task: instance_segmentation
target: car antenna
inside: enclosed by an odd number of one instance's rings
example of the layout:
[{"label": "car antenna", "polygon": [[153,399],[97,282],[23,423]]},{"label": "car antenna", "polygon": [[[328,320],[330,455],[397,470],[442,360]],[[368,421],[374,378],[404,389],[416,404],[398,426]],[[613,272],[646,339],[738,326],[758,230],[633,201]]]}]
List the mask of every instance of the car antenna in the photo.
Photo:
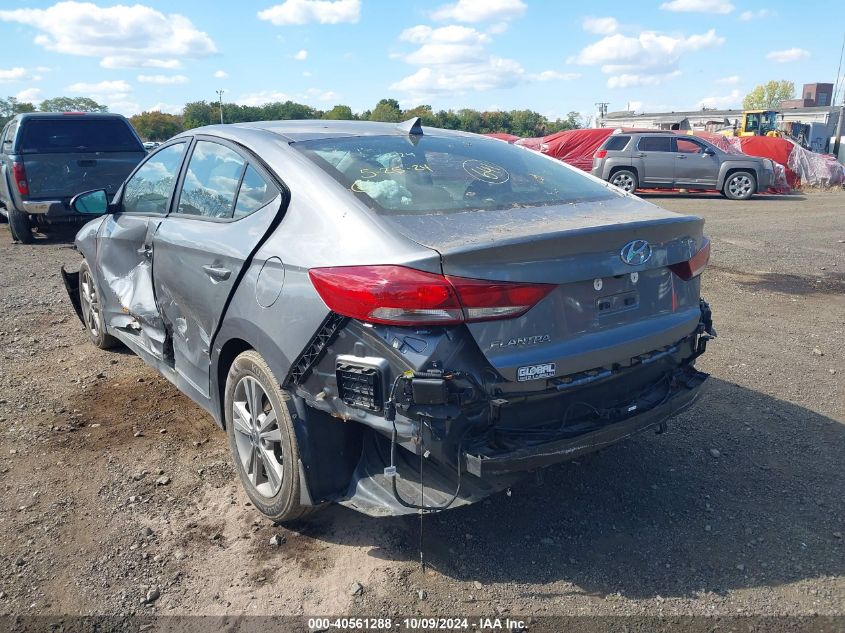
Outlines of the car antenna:
[{"label": "car antenna", "polygon": [[410,135],[423,135],[423,131],[420,117],[414,117],[396,125],[397,129]]}]

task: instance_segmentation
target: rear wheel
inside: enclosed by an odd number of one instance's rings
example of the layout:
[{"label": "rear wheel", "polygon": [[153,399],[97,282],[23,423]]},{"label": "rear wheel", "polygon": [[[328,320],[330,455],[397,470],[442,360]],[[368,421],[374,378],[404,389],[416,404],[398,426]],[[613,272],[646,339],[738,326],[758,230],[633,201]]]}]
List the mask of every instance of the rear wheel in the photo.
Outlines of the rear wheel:
[{"label": "rear wheel", "polygon": [[82,261],[79,273],[79,290],[82,319],[89,338],[94,345],[101,349],[107,349],[115,346],[119,341],[106,332],[101,307],[100,300],[90,267],[86,260]]},{"label": "rear wheel", "polygon": [[13,209],[8,209],[8,215],[9,223],[13,238],[24,244],[31,244],[34,240],[30,218],[26,213]]},{"label": "rear wheel", "polygon": [[726,197],[733,200],[748,200],[756,191],[756,178],[749,172],[742,171],[731,173],[727,178],[723,188],[723,192]]},{"label": "rear wheel", "polygon": [[632,193],[638,188],[638,179],[636,173],[630,170],[620,170],[613,173],[609,182],[614,185],[627,192]]},{"label": "rear wheel", "polygon": [[239,355],[233,362],[227,379],[225,393],[225,418],[231,453],[242,485],[250,499],[257,509],[274,521],[287,522],[299,520],[315,508],[300,504],[299,452],[293,424],[296,412],[289,394],[281,388],[263,358],[253,349]]}]

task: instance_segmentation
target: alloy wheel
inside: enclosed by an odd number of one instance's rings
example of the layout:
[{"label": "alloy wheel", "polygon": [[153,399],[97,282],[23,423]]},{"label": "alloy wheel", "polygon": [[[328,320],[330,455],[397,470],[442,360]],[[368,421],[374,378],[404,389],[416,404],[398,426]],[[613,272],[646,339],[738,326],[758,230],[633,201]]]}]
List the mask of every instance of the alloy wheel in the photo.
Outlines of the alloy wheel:
[{"label": "alloy wheel", "polygon": [[251,376],[245,376],[236,384],[232,405],[232,413],[238,457],[251,484],[261,496],[270,499],[280,491],[284,474],[281,444],[281,432],[276,412],[264,388],[258,380]]},{"label": "alloy wheel", "polygon": [[100,334],[100,310],[99,301],[93,279],[89,271],[85,270],[81,273],[80,286],[80,297],[84,323],[94,338],[98,338]]},{"label": "alloy wheel", "polygon": [[617,175],[612,179],[611,183],[627,192],[632,192],[634,184],[633,178],[627,173],[622,173]]},{"label": "alloy wheel", "polygon": [[749,176],[745,175],[740,175],[731,179],[729,186],[729,190],[732,195],[738,197],[745,197],[752,191],[752,182]]}]

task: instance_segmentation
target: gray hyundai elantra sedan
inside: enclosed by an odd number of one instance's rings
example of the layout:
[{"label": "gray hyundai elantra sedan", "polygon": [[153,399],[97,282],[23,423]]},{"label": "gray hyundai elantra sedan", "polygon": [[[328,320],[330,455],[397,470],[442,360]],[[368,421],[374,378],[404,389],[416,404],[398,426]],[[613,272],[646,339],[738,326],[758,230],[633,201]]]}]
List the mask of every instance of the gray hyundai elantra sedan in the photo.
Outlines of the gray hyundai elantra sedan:
[{"label": "gray hyundai elantra sedan", "polygon": [[204,408],[227,433],[236,470],[254,506],[276,521],[294,521],[325,502],[337,502],[373,516],[440,510],[474,502],[507,487],[527,473],[599,449],[646,429],[662,431],[668,418],[693,404],[706,377],[693,366],[714,333],[709,306],[700,298],[700,276],[711,254],[701,218],[670,213],[546,156],[484,136],[423,127],[415,119],[404,123],[290,121],[211,126],[182,133],[151,152],[110,201],[103,190],[79,194],[72,203],[76,212],[96,216],[77,234],[76,245],[83,258],[78,273],[63,272],[71,298],[93,344],[103,349],[122,342]]}]

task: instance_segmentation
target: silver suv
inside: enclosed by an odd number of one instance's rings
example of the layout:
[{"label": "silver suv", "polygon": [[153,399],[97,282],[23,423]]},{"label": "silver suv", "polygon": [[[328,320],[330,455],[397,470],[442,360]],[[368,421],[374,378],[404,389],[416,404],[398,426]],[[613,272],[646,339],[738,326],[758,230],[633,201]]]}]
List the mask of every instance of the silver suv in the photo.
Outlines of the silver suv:
[{"label": "silver suv", "polygon": [[647,132],[628,133],[614,132],[594,154],[591,173],[628,192],[634,192],[637,188],[719,190],[729,199],[744,200],[759,192],[767,190],[773,181],[773,164],[771,160],[740,154],[730,154],[699,138],[671,133]]}]

